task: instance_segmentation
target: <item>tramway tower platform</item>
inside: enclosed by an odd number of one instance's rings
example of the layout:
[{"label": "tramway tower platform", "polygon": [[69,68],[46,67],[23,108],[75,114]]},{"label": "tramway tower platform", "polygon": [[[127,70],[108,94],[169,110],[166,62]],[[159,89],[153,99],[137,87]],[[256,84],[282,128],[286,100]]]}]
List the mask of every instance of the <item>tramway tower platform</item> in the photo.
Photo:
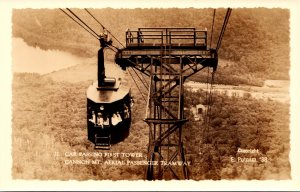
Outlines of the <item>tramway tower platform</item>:
[{"label": "tramway tower platform", "polygon": [[198,30],[195,28],[139,28],[136,30],[127,30],[125,34],[126,38],[126,48],[120,49],[116,55],[115,61],[124,69],[131,66],[141,71],[147,75],[149,75],[149,65],[150,63],[158,65],[162,63],[176,64],[181,63],[187,66],[187,71],[198,71],[199,68],[194,64],[199,64],[203,67],[213,67],[216,71],[218,58],[217,53],[214,49],[208,49],[207,42],[207,30]]},{"label": "tramway tower platform", "polygon": [[[197,30],[194,28],[139,28],[136,30],[127,30],[125,34],[126,36],[126,47],[117,51],[115,61],[124,70],[129,67],[133,67],[149,77],[149,81],[147,103],[145,117],[144,121],[149,125],[149,139],[147,160],[150,162],[165,162],[156,166],[151,164],[147,166],[145,173],[146,180],[165,179],[189,179],[188,167],[188,163],[185,156],[185,149],[183,145],[183,125],[187,120],[184,114],[184,81],[189,77],[207,67],[212,67],[215,72],[218,62],[218,57],[216,49],[207,48],[207,30]],[[182,162],[182,166],[169,166],[174,162]]]}]

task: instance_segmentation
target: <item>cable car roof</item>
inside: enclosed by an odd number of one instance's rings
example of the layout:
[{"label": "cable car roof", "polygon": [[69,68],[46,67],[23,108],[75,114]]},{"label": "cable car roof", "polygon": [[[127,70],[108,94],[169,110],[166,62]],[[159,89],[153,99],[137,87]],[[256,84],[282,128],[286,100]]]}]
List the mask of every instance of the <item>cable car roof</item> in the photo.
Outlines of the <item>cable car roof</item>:
[{"label": "cable car roof", "polygon": [[88,90],[87,91],[87,98],[91,100],[96,103],[111,103],[122,100],[123,99],[129,94],[130,90],[129,88],[119,85],[121,86],[118,89],[114,90],[113,89],[111,90],[108,89],[100,90],[97,89],[97,82],[94,82],[93,85],[89,86]]}]

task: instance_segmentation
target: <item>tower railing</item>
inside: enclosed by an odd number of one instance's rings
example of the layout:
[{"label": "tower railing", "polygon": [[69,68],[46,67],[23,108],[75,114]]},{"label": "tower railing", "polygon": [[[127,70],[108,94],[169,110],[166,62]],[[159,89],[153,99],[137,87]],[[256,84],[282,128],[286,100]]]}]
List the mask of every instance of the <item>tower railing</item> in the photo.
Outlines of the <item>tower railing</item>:
[{"label": "tower railing", "polygon": [[126,47],[136,48],[149,47],[153,48],[158,47],[162,45],[169,45],[174,48],[179,47],[207,47],[207,30],[197,30],[194,28],[139,28],[136,30],[126,30]]}]

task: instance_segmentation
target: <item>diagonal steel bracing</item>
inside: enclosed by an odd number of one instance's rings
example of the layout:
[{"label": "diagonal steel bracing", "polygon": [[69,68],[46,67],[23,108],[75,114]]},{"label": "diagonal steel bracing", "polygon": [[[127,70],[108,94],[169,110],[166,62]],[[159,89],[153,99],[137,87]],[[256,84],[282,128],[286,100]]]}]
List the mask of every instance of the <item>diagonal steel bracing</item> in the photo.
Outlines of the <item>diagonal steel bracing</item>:
[{"label": "diagonal steel bracing", "polygon": [[199,31],[204,35],[198,37],[194,28],[182,28],[178,29],[168,28],[156,28],[154,29],[138,29],[143,32],[144,42],[139,41],[139,36],[127,45],[128,47],[120,51],[116,56],[116,63],[123,67],[133,67],[143,73],[150,77],[150,83],[148,89],[148,95],[145,121],[149,126],[149,132],[148,153],[147,158],[148,162],[157,162],[155,163],[150,163],[146,166],[145,177],[148,180],[165,179],[189,179],[188,168],[188,164],[185,155],[183,141],[183,133],[184,123],[188,121],[184,118],[184,81],[189,77],[207,67],[217,68],[217,54],[215,50],[207,49],[206,44],[206,31]]}]

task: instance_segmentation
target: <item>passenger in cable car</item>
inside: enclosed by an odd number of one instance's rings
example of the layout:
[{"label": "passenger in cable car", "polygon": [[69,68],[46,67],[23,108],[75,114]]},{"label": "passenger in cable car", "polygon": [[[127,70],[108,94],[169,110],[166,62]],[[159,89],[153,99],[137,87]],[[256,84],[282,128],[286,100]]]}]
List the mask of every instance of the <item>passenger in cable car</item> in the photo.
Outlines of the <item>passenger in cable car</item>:
[{"label": "passenger in cable car", "polygon": [[115,126],[116,125],[122,121],[122,119],[121,121],[119,117],[118,116],[118,111],[116,115],[116,113],[113,114],[111,118],[112,124],[113,125]]},{"label": "passenger in cable car", "polygon": [[90,119],[88,120],[94,124],[96,123],[96,116],[94,111],[92,111],[92,115]]},{"label": "passenger in cable car", "polygon": [[103,125],[105,126],[109,126],[109,119],[107,115],[104,117],[104,120]]},{"label": "passenger in cable car", "polygon": [[118,114],[116,114],[119,121],[120,123],[122,120],[122,118],[119,112],[116,113]]},{"label": "passenger in cable car", "polygon": [[126,119],[130,118],[129,110],[127,105],[125,103],[124,106],[124,119]]},{"label": "passenger in cable car", "polygon": [[103,122],[103,117],[102,113],[99,112],[97,115],[97,125],[101,126],[103,129],[104,120]]}]

